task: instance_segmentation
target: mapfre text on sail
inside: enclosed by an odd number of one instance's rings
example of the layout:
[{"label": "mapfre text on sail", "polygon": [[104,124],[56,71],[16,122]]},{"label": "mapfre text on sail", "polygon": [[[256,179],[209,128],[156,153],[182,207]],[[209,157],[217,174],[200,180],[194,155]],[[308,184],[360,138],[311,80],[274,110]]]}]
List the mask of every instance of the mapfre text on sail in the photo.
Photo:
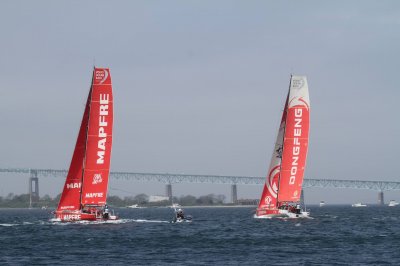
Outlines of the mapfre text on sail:
[{"label": "mapfre text on sail", "polygon": [[107,135],[107,127],[108,123],[107,120],[109,112],[109,94],[100,94],[99,109],[99,120],[98,143],[97,160],[96,164],[104,164],[104,157],[106,149]]}]

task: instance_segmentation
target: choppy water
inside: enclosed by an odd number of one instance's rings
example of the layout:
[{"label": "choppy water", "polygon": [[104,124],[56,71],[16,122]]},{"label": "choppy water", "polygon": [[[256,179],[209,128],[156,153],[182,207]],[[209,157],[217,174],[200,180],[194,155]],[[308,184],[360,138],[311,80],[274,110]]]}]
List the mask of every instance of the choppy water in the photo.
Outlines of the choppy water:
[{"label": "choppy water", "polygon": [[353,208],[345,206],[328,206],[324,207],[311,207],[311,216],[315,219],[290,220],[252,219],[253,208],[186,208],[186,213],[192,215],[195,220],[191,223],[171,224],[172,210],[164,208],[132,209],[118,209],[117,211],[123,219],[115,223],[97,223],[65,224],[49,222],[49,210],[0,209],[0,265],[15,264],[38,265],[42,264],[61,265],[86,264],[97,265],[319,265],[323,264],[336,265],[378,265],[382,264],[400,265],[400,207],[379,207]]}]

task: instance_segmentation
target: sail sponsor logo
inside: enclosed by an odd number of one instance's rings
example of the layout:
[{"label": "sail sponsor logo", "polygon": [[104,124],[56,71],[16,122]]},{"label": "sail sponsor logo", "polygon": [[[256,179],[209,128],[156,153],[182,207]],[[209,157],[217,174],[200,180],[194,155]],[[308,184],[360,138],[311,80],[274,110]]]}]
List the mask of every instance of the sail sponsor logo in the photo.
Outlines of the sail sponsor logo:
[{"label": "sail sponsor logo", "polygon": [[270,205],[272,201],[272,200],[271,196],[267,196],[265,199],[265,203],[266,205]]},{"label": "sail sponsor logo", "polygon": [[99,83],[97,84],[101,84],[105,82],[105,81],[108,77],[108,72],[105,68],[104,70],[96,70],[95,73],[95,80]]},{"label": "sail sponsor logo", "polygon": [[289,104],[289,108],[291,108],[295,106],[304,106],[308,111],[310,108],[307,101],[307,100],[302,97],[294,97],[294,98],[290,100]]},{"label": "sail sponsor logo", "polygon": [[304,86],[305,82],[304,79],[292,79],[292,88],[295,89],[300,89]]},{"label": "sail sponsor logo", "polygon": [[280,174],[280,165],[277,165],[271,170],[266,183],[267,185],[268,190],[272,197],[277,198],[278,187],[277,183],[279,174]]},{"label": "sail sponsor logo", "polygon": [[63,218],[63,220],[81,220],[81,215],[79,214],[66,214],[62,216]]},{"label": "sail sponsor logo", "polygon": [[101,174],[94,174],[92,184],[97,184],[102,183],[102,179]]},{"label": "sail sponsor logo", "polygon": [[103,197],[103,193],[101,192],[96,192],[92,193],[86,193],[85,196],[87,198],[101,198]]},{"label": "sail sponsor logo", "polygon": [[61,206],[62,207],[59,209],[63,210],[70,209],[74,209],[77,207],[73,206]]},{"label": "sail sponsor logo", "polygon": [[96,163],[99,164],[104,164],[104,156],[106,151],[107,133],[108,120],[109,110],[109,98],[110,100],[109,94],[100,94],[100,99],[99,104],[100,102],[99,113],[99,124],[98,139],[99,137],[98,144],[97,159]]},{"label": "sail sponsor logo", "polygon": [[70,189],[81,188],[81,183],[79,182],[75,183],[67,183],[66,185],[67,189]]},{"label": "sail sponsor logo", "polygon": [[290,171],[290,175],[289,184],[291,185],[295,184],[296,176],[298,169],[298,164],[301,147],[300,144],[300,138],[302,134],[302,121],[303,109],[301,108],[296,108],[294,111],[295,120],[294,129],[293,135],[294,135],[293,141],[292,156],[292,162]]}]

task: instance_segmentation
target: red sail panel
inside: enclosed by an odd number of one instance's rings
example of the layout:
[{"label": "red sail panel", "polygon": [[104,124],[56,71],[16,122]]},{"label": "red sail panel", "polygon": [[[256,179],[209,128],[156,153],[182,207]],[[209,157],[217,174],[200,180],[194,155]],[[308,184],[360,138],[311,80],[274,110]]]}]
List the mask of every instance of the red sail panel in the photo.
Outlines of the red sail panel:
[{"label": "red sail panel", "polygon": [[95,68],[93,75],[91,102],[87,141],[87,146],[85,162],[85,166],[82,189],[82,205],[92,205],[103,206],[106,202],[110,165],[112,141],[113,115],[113,98],[110,72],[108,68]]},{"label": "red sail panel", "polygon": [[268,213],[262,213],[267,209],[276,209],[277,207],[277,196],[279,177],[279,165],[271,169],[266,179],[266,184],[265,182],[261,198],[257,209],[257,215],[263,215]]},{"label": "red sail panel", "polygon": [[291,85],[289,95],[289,101],[286,120],[286,127],[285,131],[284,142],[279,189],[278,202],[298,202],[300,199],[305,169],[309,138],[310,106],[309,101],[307,81],[305,77],[299,76],[292,76]]},{"label": "red sail panel", "polygon": [[265,210],[276,209],[278,204],[277,199],[278,201],[279,180],[282,156],[283,142],[283,138],[285,130],[286,115],[286,111],[288,102],[288,94],[286,101],[285,106],[280,125],[272,156],[268,173],[260,201],[257,210],[257,216],[268,214],[271,212]]},{"label": "red sail panel", "polygon": [[87,129],[89,118],[89,104],[91,96],[91,91],[89,91],[88,97],[77,140],[68,173],[58,207],[57,211],[71,210],[72,211],[80,209],[80,192],[82,183],[83,171],[83,164],[85,155],[86,147],[86,141]]}]

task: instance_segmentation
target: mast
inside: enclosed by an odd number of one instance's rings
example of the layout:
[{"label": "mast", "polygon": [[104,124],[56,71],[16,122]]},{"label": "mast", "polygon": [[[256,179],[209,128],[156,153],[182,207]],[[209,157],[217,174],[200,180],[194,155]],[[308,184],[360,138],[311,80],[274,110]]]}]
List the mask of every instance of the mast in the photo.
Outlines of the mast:
[{"label": "mast", "polygon": [[[82,186],[80,190],[80,195],[79,199],[80,203],[80,208],[83,209],[82,199],[82,195],[84,180],[84,175],[86,163],[85,164],[86,160],[87,150],[88,134],[90,121],[90,115],[88,117],[86,128],[85,149],[84,157],[82,163],[83,167],[82,168],[82,173],[81,180]],[[93,68],[92,80],[91,81],[90,89],[88,97],[88,111],[89,113],[90,114],[92,98],[93,82],[94,78],[94,74],[95,66]]]},{"label": "mast", "polygon": [[[284,122],[283,135],[282,144],[281,159],[279,167],[278,186],[277,201],[277,205],[279,205],[280,201],[279,200],[279,186],[281,178],[281,174],[283,157],[284,153],[285,147],[284,143],[286,130],[287,112],[289,97],[290,93],[290,89],[292,80],[292,75],[291,73],[290,79],[288,91],[284,109],[284,113],[282,116],[282,121],[284,118]],[[278,207],[280,206],[276,206]]]}]

